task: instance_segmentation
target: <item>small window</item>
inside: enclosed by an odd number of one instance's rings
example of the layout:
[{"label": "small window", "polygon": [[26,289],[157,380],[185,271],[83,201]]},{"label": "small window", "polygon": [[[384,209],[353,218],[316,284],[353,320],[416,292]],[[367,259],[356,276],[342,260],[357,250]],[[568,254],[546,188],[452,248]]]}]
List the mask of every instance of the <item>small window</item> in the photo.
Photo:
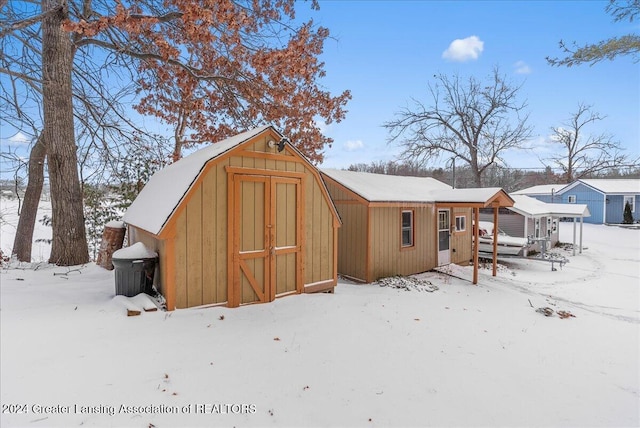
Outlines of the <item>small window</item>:
[{"label": "small window", "polygon": [[634,213],[635,211],[635,197],[633,196],[624,196],[623,209],[626,208],[626,204],[628,203],[629,204],[631,208],[631,212]]},{"label": "small window", "polygon": [[541,219],[537,218],[535,220],[535,235],[534,233],[535,238],[540,238],[540,220]]},{"label": "small window", "polygon": [[466,216],[456,216],[455,219],[455,231],[457,232],[461,232],[466,230]]},{"label": "small window", "polygon": [[410,247],[414,245],[414,232],[413,211],[402,211],[402,231],[401,229],[402,237],[402,247]]},{"label": "small window", "polygon": [[568,203],[576,203],[576,195],[568,195]]}]

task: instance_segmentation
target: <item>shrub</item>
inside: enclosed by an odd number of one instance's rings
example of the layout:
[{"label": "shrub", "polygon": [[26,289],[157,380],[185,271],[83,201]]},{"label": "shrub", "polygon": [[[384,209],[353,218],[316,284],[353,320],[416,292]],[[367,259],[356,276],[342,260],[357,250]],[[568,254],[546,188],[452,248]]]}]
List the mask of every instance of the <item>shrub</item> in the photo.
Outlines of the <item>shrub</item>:
[{"label": "shrub", "polygon": [[623,216],[623,224],[633,224],[634,221],[631,209],[631,204],[627,201],[625,205]]}]

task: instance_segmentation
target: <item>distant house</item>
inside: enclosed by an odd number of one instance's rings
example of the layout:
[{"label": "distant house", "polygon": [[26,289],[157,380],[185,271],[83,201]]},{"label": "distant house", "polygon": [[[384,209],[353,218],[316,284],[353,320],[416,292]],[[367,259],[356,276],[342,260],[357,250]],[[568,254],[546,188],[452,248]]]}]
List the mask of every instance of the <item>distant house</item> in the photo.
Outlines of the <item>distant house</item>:
[{"label": "distant house", "polygon": [[547,185],[538,185],[509,193],[512,195],[525,195],[536,199],[543,202],[550,203],[557,203],[561,202],[557,194],[562,188],[566,187],[566,184],[551,184]]},{"label": "distant house", "polygon": [[586,204],[592,216],[585,222],[601,224],[622,224],[625,204],[630,203],[634,221],[640,220],[640,179],[580,179],[566,186],[559,192],[563,203],[574,204]]},{"label": "distant house", "polygon": [[568,204],[586,204],[591,215],[583,221],[588,223],[603,224],[618,224],[622,223],[625,204],[629,202],[634,220],[640,222],[640,179],[580,179],[558,189],[554,189],[554,193],[542,193],[540,186],[521,190],[513,193],[527,195],[543,201]]},{"label": "distant house", "polygon": [[501,188],[471,189],[455,189],[433,178],[396,176],[329,169],[322,169],[321,173],[342,220],[342,226],[338,235],[338,273],[361,281],[370,282],[386,276],[407,275],[428,271],[438,266],[454,263],[467,264],[474,259],[472,244],[474,214],[479,214],[479,208],[512,206],[513,200]]},{"label": "distant house", "polygon": [[340,222],[335,208],[317,169],[273,127],[266,126],[237,135],[198,151],[155,173],[125,214],[124,219],[128,226],[130,244],[141,242],[159,254],[159,273],[156,284],[166,299],[168,309],[210,305],[238,306],[243,304],[269,302],[280,296],[304,292],[332,291],[337,282],[337,232]]},{"label": "distant house", "polygon": [[[591,215],[586,204],[576,204],[546,203],[528,196],[511,194],[514,201],[514,206],[499,209],[499,228],[510,236],[530,238],[534,242],[527,251],[540,251],[543,244],[553,247],[559,240],[560,219],[573,219],[582,222]],[[492,221],[493,213],[486,210],[481,210],[480,218],[484,221]],[[580,235],[580,242],[582,237],[582,229]]]}]

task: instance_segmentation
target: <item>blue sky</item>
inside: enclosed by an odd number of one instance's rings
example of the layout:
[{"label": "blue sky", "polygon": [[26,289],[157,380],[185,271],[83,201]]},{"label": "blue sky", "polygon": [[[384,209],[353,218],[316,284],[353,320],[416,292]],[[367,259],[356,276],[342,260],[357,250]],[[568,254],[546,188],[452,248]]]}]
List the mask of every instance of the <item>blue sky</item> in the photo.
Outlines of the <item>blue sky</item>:
[{"label": "blue sky", "polygon": [[[607,1],[321,1],[319,11],[311,10],[309,2],[297,2],[298,20],[313,18],[315,23],[329,28],[332,38],[326,41],[322,58],[328,75],[320,82],[335,94],[349,88],[354,96],[347,106],[348,112],[345,120],[328,126],[323,131],[335,140],[333,147],[326,149],[323,167],[345,168],[352,164],[394,160],[401,150],[396,144],[387,144],[388,133],[381,125],[394,118],[395,112],[411,103],[412,98],[432,104],[426,88],[436,74],[485,79],[496,65],[513,84],[521,84],[520,101],[527,101],[534,138],[526,144],[533,150],[508,153],[506,157],[509,166],[523,168],[542,167],[537,157],[544,157],[556,147],[549,143],[550,128],[568,120],[581,103],[592,105],[593,110],[607,116],[605,120],[585,130],[591,134],[610,133],[627,148],[627,153],[638,155],[640,151],[640,64],[634,64],[631,57],[621,57],[592,66],[584,65],[570,68],[550,66],[544,58],[563,56],[557,44],[561,39],[582,45],[637,31],[640,23],[614,23],[612,17],[604,11]],[[17,148],[26,155],[28,145],[11,139],[14,132],[4,127],[0,132],[3,150]],[[470,46],[471,56],[458,57],[445,54],[452,45]],[[143,122],[153,127],[160,125],[154,118],[142,118]]]},{"label": "blue sky", "polygon": [[[534,138],[527,143],[535,150],[510,153],[507,157],[510,167],[541,167],[538,158],[554,148],[548,142],[551,127],[567,121],[581,103],[592,105],[593,110],[607,116],[605,120],[587,129],[590,134],[610,133],[631,153],[640,153],[640,64],[634,64],[631,57],[622,57],[590,66],[552,68],[544,58],[562,56],[558,43],[561,39],[581,45],[637,31],[639,23],[615,22],[604,10],[607,3],[600,1],[320,1],[320,11],[307,11],[308,3],[299,4],[299,18],[313,17],[315,23],[329,28],[334,39],[326,41],[323,57],[327,74],[322,84],[336,94],[345,89],[351,90],[353,98],[347,107],[349,111],[345,120],[327,127],[326,134],[335,140],[333,147],[325,151],[324,167],[343,168],[351,164],[394,159],[400,150],[398,146],[387,143],[388,133],[381,125],[414,98],[431,105],[426,85],[434,83],[433,74],[469,76],[484,80],[496,66],[513,84],[522,84],[520,100],[529,102],[530,123],[534,128]],[[457,44],[472,46],[472,56],[461,59],[444,54],[456,40],[466,40]]]}]

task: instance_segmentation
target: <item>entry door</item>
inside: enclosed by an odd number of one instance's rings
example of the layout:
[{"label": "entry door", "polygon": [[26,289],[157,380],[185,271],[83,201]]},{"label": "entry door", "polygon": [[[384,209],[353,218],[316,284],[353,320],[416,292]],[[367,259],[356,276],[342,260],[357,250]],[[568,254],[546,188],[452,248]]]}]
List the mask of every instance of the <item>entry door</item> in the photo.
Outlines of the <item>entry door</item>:
[{"label": "entry door", "polygon": [[233,287],[230,291],[235,297],[231,300],[239,304],[258,303],[272,301],[276,296],[300,291],[302,282],[301,274],[300,213],[300,180],[293,178],[239,175],[235,177],[234,195],[233,242]]},{"label": "entry door", "polygon": [[440,266],[450,264],[450,210],[438,210],[438,265]]}]

